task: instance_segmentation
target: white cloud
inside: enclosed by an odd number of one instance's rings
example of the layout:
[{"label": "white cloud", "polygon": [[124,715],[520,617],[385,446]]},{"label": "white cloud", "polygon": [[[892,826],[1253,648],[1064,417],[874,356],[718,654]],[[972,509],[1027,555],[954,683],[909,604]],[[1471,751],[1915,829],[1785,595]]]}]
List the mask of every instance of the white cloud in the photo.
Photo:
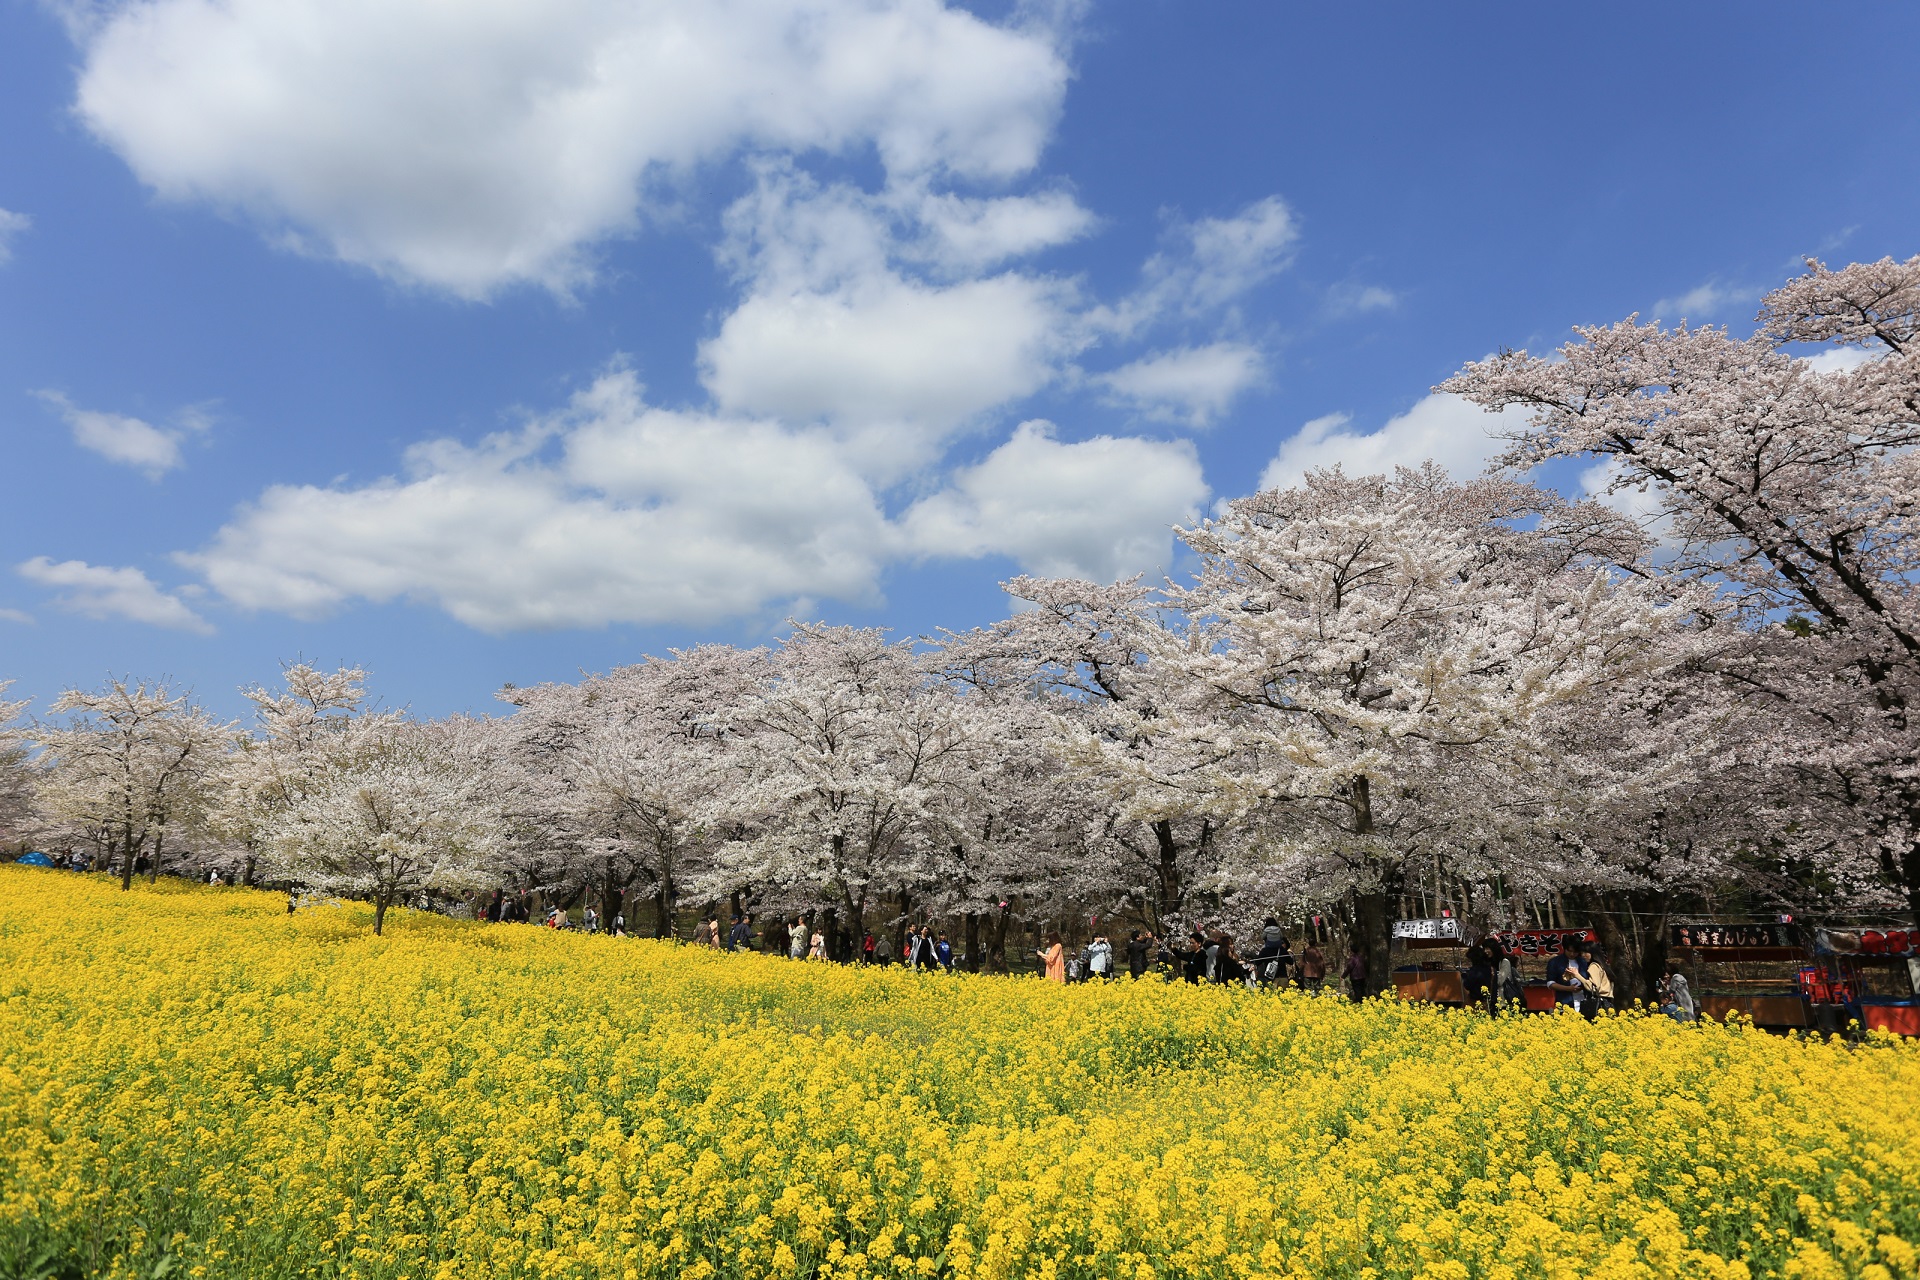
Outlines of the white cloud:
[{"label": "white cloud", "polygon": [[1397,465],[1413,467],[1430,458],[1459,479],[1480,473],[1503,449],[1505,442],[1493,433],[1516,429],[1524,423],[1526,410],[1516,407],[1491,414],[1457,396],[1434,392],[1374,431],[1364,433],[1350,430],[1350,416],[1340,412],[1311,420],[1284,443],[1262,473],[1260,489],[1287,488],[1298,484],[1306,471],[1340,465],[1350,474],[1390,474]]},{"label": "white cloud", "polygon": [[0,265],[4,265],[12,259],[12,239],[32,227],[32,219],[28,215],[0,208]]},{"label": "white cloud", "polygon": [[1092,230],[1097,220],[1064,191],[974,200],[950,194],[925,195],[915,212],[931,233],[917,255],[951,271],[973,271],[1075,240]]},{"label": "white cloud", "polygon": [[901,424],[937,439],[978,414],[1038,390],[1054,377],[1066,313],[1058,288],[1050,282],[1011,274],[936,288],[885,275],[835,293],[758,294],[743,301],[701,351],[703,382],[723,409],[803,420],[829,419],[848,424]]},{"label": "white cloud", "polygon": [[1379,310],[1392,310],[1399,306],[1401,299],[1397,294],[1383,287],[1348,282],[1334,286],[1328,293],[1328,310],[1333,316],[1344,318]]},{"label": "white cloud", "polygon": [[796,429],[765,420],[650,407],[631,372],[606,373],[560,412],[474,446],[436,440],[409,451],[407,474],[357,487],[275,486],[238,514],[200,551],[178,557],[235,605],[313,618],[357,601],[409,600],[438,607],[471,626],[492,632],[633,623],[709,623],[799,607],[818,597],[876,604],[880,571],[902,557],[1008,555],[1035,571],[1109,576],[1166,562],[1169,525],[1196,509],[1208,494],[1191,444],[1109,437],[1061,445],[1045,423],[1028,423],[979,464],[955,473],[949,486],[890,521],[851,444],[825,429]]},{"label": "white cloud", "polygon": [[1801,358],[1814,372],[1823,373],[1847,372],[1883,357],[1884,352],[1876,352],[1858,347],[1832,347]]},{"label": "white cloud", "polygon": [[575,397],[567,411],[474,448],[440,440],[409,452],[409,476],[351,489],[276,485],[219,532],[209,548],[184,558],[219,592],[240,606],[315,617],[353,600],[411,599],[436,605],[467,624],[492,632],[614,623],[702,622],[753,614],[773,603],[808,596],[869,600],[892,535],[872,493],[829,436],[758,421],[673,412],[647,406],[631,373],[614,371]]},{"label": "white cloud", "polygon": [[1278,196],[1268,196],[1228,218],[1206,218],[1174,228],[1175,249],[1153,256],[1144,267],[1147,283],[1142,301],[1150,311],[1170,310],[1200,313],[1221,309],[1288,267],[1299,237],[1299,227],[1287,204]]},{"label": "white cloud", "polygon": [[1023,422],[1014,435],[979,464],[956,472],[948,489],[917,502],[902,520],[909,543],[924,555],[962,557],[1003,554],[1026,570],[1044,575],[1085,577],[1100,581],[1168,565],[1172,524],[1191,517],[1209,495],[1192,443],[1102,436],[1076,443],[1058,443],[1049,422]]},{"label": "white cloud", "polygon": [[175,416],[181,425],[175,428],[160,428],[138,418],[107,412],[79,408],[61,392],[47,390],[34,393],[57,410],[69,427],[75,443],[107,460],[134,468],[151,480],[158,480],[168,471],[182,465],[180,444],[189,432],[205,432],[211,421],[199,408],[190,408]]},{"label": "white cloud", "polygon": [[1659,299],[1652,307],[1652,315],[1657,319],[1675,322],[1685,320],[1697,322],[1711,320],[1734,308],[1753,304],[1762,296],[1763,290],[1756,287],[1739,287],[1726,285],[1718,281],[1708,281],[1678,296]]},{"label": "white cloud", "polygon": [[141,571],[131,567],[96,566],[77,560],[55,562],[42,555],[17,565],[17,571],[28,580],[65,591],[54,602],[61,607],[95,619],[124,619],[206,635],[214,628],[176,596],[164,592]]},{"label": "white cloud", "polygon": [[[746,286],[746,296],[699,349],[703,382],[721,411],[827,424],[853,444],[870,474],[891,479],[930,460],[946,439],[987,412],[1039,390],[1057,376],[1061,363],[1088,341],[1072,287],[1051,278],[1013,272],[946,283],[911,278],[896,262],[928,252],[944,256],[947,232],[920,220],[929,208],[936,220],[968,209],[984,228],[1004,202],[934,203],[913,192],[864,193],[842,185],[823,187],[783,165],[762,166],[756,190],[729,210],[722,259]],[[1030,210],[1011,216],[1012,229],[981,230],[976,250],[996,236],[1001,251],[1018,242]],[[1056,208],[1038,219],[1060,235],[1072,220]]]},{"label": "white cloud", "polygon": [[1224,413],[1239,394],[1265,379],[1265,363],[1258,349],[1239,342],[1219,342],[1208,345],[1158,352],[1094,379],[1120,400],[1150,418],[1204,427]]},{"label": "white cloud", "polygon": [[23,611],[10,608],[0,608],[0,621],[25,625],[32,625],[36,623],[33,616]]},{"label": "white cloud", "polygon": [[741,151],[852,153],[871,145],[894,179],[937,175],[1001,180],[1030,170],[1052,130],[1069,76],[1057,33],[1039,24],[999,26],[935,0],[567,0],[450,4],[435,0],[151,0],[112,4],[105,19],[86,25],[77,112],[161,196],[243,211],[295,244],[407,280],[477,298],[504,284],[530,281],[563,291],[591,278],[593,244],[636,228],[651,211],[672,205],[672,186]]}]

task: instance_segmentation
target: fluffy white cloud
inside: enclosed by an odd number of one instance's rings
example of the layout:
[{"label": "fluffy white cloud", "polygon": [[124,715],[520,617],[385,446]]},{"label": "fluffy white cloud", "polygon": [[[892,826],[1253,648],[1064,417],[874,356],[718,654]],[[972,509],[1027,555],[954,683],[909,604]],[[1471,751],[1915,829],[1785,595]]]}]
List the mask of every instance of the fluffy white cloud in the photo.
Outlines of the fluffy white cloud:
[{"label": "fluffy white cloud", "polygon": [[0,608],[0,621],[24,625],[33,625],[36,621],[31,615],[23,611],[10,608]]},{"label": "fluffy white cloud", "polygon": [[1096,219],[1065,192],[1050,192],[1031,196],[1009,196],[986,199],[966,198],[951,194],[923,195],[913,212],[929,231],[916,256],[952,271],[974,271],[1078,239],[1093,229]]},{"label": "fluffy white cloud", "polygon": [[1224,413],[1239,394],[1265,379],[1265,363],[1258,349],[1239,342],[1219,342],[1208,345],[1159,352],[1096,378],[1120,402],[1151,418],[1204,427]]},{"label": "fluffy white cloud", "polygon": [[977,465],[957,471],[948,489],[917,502],[903,517],[908,542],[923,555],[954,557],[1006,554],[1031,573],[1105,580],[1168,565],[1172,524],[1192,516],[1209,495],[1192,443],[1103,436],[1072,444],[1056,441],[1051,423],[1036,420],[1021,424],[1012,437]]},{"label": "fluffy white cloud", "polygon": [[1057,285],[1012,274],[936,288],[884,274],[841,292],[751,296],[727,318],[718,334],[701,348],[703,380],[717,402],[726,409],[803,420],[828,419],[851,424],[900,424],[938,437],[982,412],[1038,390],[1054,376],[1065,313]]},{"label": "fluffy white cloud", "polygon": [[203,412],[189,408],[178,415],[179,427],[161,428],[137,418],[113,413],[79,408],[66,396],[58,391],[42,391],[35,393],[57,411],[68,425],[76,444],[115,463],[132,467],[153,481],[182,464],[180,445],[190,432],[204,432],[210,423]]},{"label": "fluffy white cloud", "polygon": [[1655,302],[1651,310],[1654,318],[1676,323],[1682,320],[1698,322],[1713,319],[1734,308],[1753,304],[1763,295],[1760,288],[1730,286],[1717,281],[1708,281],[1676,297],[1663,298]]},{"label": "fluffy white cloud", "polygon": [[4,265],[12,259],[12,240],[32,226],[32,220],[28,215],[0,208],[0,265]]},{"label": "fluffy white cloud", "polygon": [[815,596],[868,600],[893,536],[871,492],[830,437],[758,421],[671,412],[647,406],[632,374],[615,371],[575,397],[567,412],[474,447],[439,440],[409,452],[409,476],[354,488],[275,486],[218,533],[208,549],[183,558],[223,595],[243,607],[314,616],[355,600],[421,600],[488,632],[612,623],[703,622],[754,614],[774,603]]},{"label": "fluffy white cloud", "polygon": [[176,596],[163,591],[140,570],[130,567],[95,566],[79,560],[55,562],[42,555],[17,565],[17,572],[32,582],[63,591],[54,601],[58,606],[95,619],[124,619],[206,635],[214,628]]},{"label": "fluffy white cloud", "polygon": [[1505,445],[1496,433],[1515,430],[1525,422],[1526,410],[1516,407],[1491,414],[1453,395],[1433,393],[1371,433],[1350,430],[1350,416],[1340,412],[1311,420],[1285,442],[1264,470],[1259,484],[1262,490],[1295,486],[1307,470],[1341,465],[1348,474],[1390,474],[1396,466],[1416,466],[1431,458],[1458,479],[1480,473]]},{"label": "fluffy white cloud", "polygon": [[1050,278],[1010,271],[984,277],[928,280],[908,273],[907,264],[935,260],[951,267],[963,257],[951,251],[953,235],[974,234],[966,252],[978,262],[1069,233],[1075,224],[1070,205],[1029,204],[1017,198],[977,201],[935,199],[915,190],[864,193],[842,184],[823,187],[786,165],[763,165],[755,190],[730,209],[721,257],[745,287],[745,297],[699,350],[703,382],[721,411],[829,425],[855,448],[869,474],[889,480],[931,460],[951,434],[989,411],[1037,391],[1056,377],[1063,361],[1087,342],[1073,287]]},{"label": "fluffy white cloud", "polygon": [[593,242],[636,227],[656,194],[708,164],[743,151],[876,150],[890,174],[1006,178],[1032,167],[1054,124],[1069,76],[1056,33],[1035,22],[995,25],[937,0],[502,0],[466,5],[414,0],[123,0],[85,29],[78,113],[160,195],[246,211],[291,242],[404,279],[479,297],[500,285],[527,280],[564,290],[590,277]]}]

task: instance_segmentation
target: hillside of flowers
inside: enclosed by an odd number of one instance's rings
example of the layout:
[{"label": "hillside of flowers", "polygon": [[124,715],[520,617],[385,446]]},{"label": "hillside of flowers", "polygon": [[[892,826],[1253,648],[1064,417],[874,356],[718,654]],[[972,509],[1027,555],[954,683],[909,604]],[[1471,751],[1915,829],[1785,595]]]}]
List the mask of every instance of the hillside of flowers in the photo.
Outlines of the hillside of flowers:
[{"label": "hillside of flowers", "polygon": [[366,905],[313,905],[290,915],[278,895],[166,883],[125,893],[106,879],[0,866],[0,1275],[237,1277],[1127,1277],[1912,1276],[1920,1212],[1920,1048],[1880,1037],[1858,1047],[1638,1016],[1495,1019],[1432,1008],[1160,983],[1060,986],[1031,979],[878,971],[396,912],[376,938]]}]

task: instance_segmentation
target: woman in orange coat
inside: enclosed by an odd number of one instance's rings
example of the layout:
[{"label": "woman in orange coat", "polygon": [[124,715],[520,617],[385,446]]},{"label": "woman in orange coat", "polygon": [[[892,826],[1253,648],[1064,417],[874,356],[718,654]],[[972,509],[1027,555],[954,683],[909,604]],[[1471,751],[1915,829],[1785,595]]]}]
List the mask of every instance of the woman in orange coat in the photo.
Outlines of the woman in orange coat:
[{"label": "woman in orange coat", "polygon": [[1056,932],[1050,932],[1047,937],[1048,948],[1036,952],[1037,957],[1045,962],[1045,976],[1047,980],[1064,984],[1066,980],[1064,948],[1060,935]]}]

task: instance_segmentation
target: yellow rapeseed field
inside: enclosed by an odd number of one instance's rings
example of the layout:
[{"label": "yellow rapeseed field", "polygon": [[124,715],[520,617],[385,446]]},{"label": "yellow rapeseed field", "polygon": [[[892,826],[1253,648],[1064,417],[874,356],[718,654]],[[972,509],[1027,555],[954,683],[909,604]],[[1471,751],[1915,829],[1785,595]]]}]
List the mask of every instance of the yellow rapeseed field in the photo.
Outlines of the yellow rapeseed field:
[{"label": "yellow rapeseed field", "polygon": [[1143,983],[1061,988],[1034,980],[876,972],[402,913],[375,939],[364,907],[316,907],[289,918],[278,896],[168,885],[124,894],[104,879],[0,866],[0,1274],[226,1277],[1104,1277],[1344,1277],[1915,1276],[1920,1223],[1920,1049],[1882,1038],[1862,1048],[1642,1017],[1491,1019],[1438,1009]]}]

